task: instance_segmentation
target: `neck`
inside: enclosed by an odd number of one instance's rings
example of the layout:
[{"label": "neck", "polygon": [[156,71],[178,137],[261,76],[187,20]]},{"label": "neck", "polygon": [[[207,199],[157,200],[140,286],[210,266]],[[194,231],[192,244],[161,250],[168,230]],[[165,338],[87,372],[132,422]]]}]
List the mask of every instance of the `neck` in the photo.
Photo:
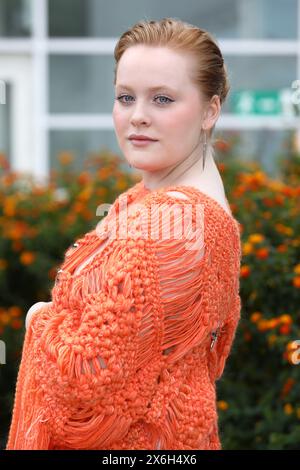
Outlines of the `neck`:
[{"label": "neck", "polygon": [[151,190],[160,189],[158,188],[178,185],[191,184],[192,181],[199,183],[206,181],[211,177],[216,168],[213,156],[210,147],[208,146],[206,153],[204,170],[203,167],[202,152],[200,159],[198,155],[192,154],[183,161],[173,167],[155,172],[142,172],[144,185]]}]

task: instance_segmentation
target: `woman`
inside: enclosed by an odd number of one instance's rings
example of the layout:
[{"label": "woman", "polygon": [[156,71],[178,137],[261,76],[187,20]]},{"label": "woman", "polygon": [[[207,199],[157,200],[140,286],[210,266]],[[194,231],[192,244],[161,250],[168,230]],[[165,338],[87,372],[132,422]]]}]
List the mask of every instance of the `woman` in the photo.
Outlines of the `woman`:
[{"label": "woman", "polygon": [[231,213],[220,175],[214,161],[210,138],[229,89],[223,58],[218,46],[209,33],[194,26],[171,18],[158,21],[141,21],[120,37],[115,49],[115,100],[113,116],[118,142],[129,164],[141,172],[142,180],[119,197],[96,229],[88,233],[68,249],[52,293],[52,302],[36,305],[28,312],[26,333],[16,389],[16,395],[7,449],[221,449],[218,428],[215,381],[221,377],[233,342],[240,317],[239,274],[241,252],[239,224]]}]

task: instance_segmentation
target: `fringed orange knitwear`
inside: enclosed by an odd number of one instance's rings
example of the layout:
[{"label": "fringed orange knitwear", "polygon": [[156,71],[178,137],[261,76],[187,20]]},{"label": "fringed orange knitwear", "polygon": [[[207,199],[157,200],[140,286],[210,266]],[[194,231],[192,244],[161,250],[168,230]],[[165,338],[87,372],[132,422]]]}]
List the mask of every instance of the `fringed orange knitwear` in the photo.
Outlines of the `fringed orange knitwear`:
[{"label": "fringed orange knitwear", "polygon": [[[215,381],[221,377],[232,346],[240,317],[241,303],[239,292],[239,279],[241,251],[239,222],[212,197],[191,186],[172,186],[151,191],[141,181],[119,196],[96,228],[86,234],[67,250],[52,291],[52,302],[42,306],[33,316],[25,336],[17,381],[12,419],[6,449],[56,450],[171,449],[222,449],[219,437]],[[76,273],[75,268],[89,258],[88,262]],[[122,220],[124,197],[127,215]],[[178,229],[180,224],[185,226],[180,235]],[[127,223],[127,233],[121,233]]]}]

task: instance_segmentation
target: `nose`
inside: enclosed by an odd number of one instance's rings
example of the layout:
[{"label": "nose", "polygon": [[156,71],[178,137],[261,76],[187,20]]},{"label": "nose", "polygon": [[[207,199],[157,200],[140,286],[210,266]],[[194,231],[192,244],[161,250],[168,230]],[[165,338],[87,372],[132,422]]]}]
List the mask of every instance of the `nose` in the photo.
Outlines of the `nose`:
[{"label": "nose", "polygon": [[146,112],[145,113],[145,109],[141,104],[139,105],[135,105],[131,116],[131,123],[135,125],[142,124],[146,123],[145,124],[149,123],[149,118]]}]

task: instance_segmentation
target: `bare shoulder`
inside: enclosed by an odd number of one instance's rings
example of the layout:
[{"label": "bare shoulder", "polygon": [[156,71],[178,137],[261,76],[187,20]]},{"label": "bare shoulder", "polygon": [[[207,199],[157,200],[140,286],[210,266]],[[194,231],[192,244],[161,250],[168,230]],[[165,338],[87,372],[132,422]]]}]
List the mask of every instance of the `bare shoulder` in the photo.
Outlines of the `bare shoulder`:
[{"label": "bare shoulder", "polygon": [[176,191],[168,191],[165,193],[171,196],[174,196],[181,199],[188,199],[188,197],[184,194],[182,192]]},{"label": "bare shoulder", "polygon": [[[210,186],[206,185],[202,185],[190,183],[183,184],[194,188],[212,199],[214,199],[230,216],[231,214],[230,208],[227,201],[226,195],[223,184],[220,184],[220,182],[216,182],[215,184],[211,184]],[[187,195],[180,191],[171,190],[167,192],[168,195],[173,196],[177,198],[184,199],[188,199]]]}]

